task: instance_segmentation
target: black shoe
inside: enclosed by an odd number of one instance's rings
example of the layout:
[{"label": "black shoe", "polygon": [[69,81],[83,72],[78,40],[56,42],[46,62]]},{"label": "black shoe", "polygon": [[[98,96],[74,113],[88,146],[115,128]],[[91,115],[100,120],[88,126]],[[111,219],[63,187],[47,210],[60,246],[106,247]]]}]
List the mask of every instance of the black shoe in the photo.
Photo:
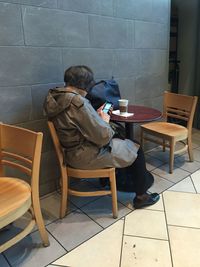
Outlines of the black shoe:
[{"label": "black shoe", "polygon": [[145,207],[155,204],[160,198],[160,195],[157,193],[153,193],[151,194],[147,194],[149,197],[143,200],[139,199],[136,197],[133,202],[133,205],[135,209],[139,209]]}]

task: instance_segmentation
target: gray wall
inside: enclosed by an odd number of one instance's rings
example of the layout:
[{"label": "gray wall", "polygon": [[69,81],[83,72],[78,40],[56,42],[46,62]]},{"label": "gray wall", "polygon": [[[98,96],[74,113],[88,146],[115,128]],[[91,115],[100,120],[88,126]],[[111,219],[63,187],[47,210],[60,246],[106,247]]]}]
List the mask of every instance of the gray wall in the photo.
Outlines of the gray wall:
[{"label": "gray wall", "polygon": [[35,130],[40,130],[44,132],[44,139],[41,174],[41,194],[53,191],[59,175],[55,156],[45,120],[42,111],[42,103],[49,88],[62,84],[64,70],[71,65],[80,64],[88,65],[94,70],[96,79],[104,79],[114,77],[119,83],[122,96],[129,98],[131,103],[140,104],[161,108],[162,94],[167,87],[168,53],[168,35],[170,0],[62,0],[0,0],[0,121],[7,123],[15,124]]}]

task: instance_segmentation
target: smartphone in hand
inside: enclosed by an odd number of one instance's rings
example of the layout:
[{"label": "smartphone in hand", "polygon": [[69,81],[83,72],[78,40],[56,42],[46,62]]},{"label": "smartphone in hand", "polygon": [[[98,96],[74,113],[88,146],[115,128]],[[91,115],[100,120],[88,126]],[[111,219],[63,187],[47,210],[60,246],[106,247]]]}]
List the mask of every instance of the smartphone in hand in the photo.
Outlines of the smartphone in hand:
[{"label": "smartphone in hand", "polygon": [[102,110],[103,112],[108,114],[111,109],[113,106],[114,105],[110,102],[106,102],[104,105],[103,109]]}]

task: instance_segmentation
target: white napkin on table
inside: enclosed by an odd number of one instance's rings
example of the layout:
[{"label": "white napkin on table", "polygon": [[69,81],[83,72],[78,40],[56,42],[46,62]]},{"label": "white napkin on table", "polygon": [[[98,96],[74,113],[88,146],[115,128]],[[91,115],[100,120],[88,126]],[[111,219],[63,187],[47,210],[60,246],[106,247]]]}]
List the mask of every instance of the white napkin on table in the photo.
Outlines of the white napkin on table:
[{"label": "white napkin on table", "polygon": [[133,116],[135,114],[133,113],[129,113],[127,112],[123,114],[120,114],[120,110],[115,110],[111,112],[113,113],[112,114],[120,116],[125,117]]}]

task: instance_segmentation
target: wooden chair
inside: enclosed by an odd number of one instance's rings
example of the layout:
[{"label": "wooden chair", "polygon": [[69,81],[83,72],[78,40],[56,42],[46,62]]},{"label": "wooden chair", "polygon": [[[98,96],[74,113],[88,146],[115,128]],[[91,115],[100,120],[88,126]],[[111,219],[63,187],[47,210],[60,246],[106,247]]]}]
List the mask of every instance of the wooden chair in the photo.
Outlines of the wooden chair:
[{"label": "wooden chair", "polygon": [[[60,214],[60,218],[64,217],[67,210],[67,199],[68,195],[80,196],[82,197],[95,196],[112,195],[112,204],[113,218],[117,218],[118,216],[117,193],[116,189],[116,185],[115,168],[110,168],[90,170],[76,169],[63,165],[63,155],[62,148],[59,141],[53,122],[48,121],[48,125],[54,145],[58,159],[61,175],[61,197]],[[110,182],[110,186],[111,190],[100,190],[89,192],[84,192],[72,189],[69,188],[69,177],[71,177],[79,179],[86,178],[90,179],[95,178],[103,178],[108,177]]]},{"label": "wooden chair", "polygon": [[[169,172],[172,173],[173,171],[174,159],[174,155],[183,152],[187,150],[188,152],[190,161],[193,161],[192,142],[192,127],[195,110],[198,98],[195,96],[190,96],[172,93],[168,92],[164,92],[164,96],[163,117],[166,121],[153,122],[141,125],[141,145],[143,145],[143,140],[148,140],[155,143],[159,144],[163,146],[163,151],[165,151],[165,147],[169,147],[170,153]],[[167,122],[167,118],[177,119],[185,122],[187,126],[183,126],[178,124]],[[176,143],[181,141],[184,146],[180,149],[175,151],[175,147]],[[152,138],[152,136],[158,138],[156,139]]]},{"label": "wooden chair", "polygon": [[[0,123],[0,198],[0,229],[2,229],[22,216],[28,211],[32,215],[29,223],[22,231],[0,246],[0,253],[12,246],[26,236],[31,232],[35,224],[37,224],[42,241],[44,246],[48,246],[49,244],[48,236],[45,228],[41,212],[40,206],[38,185],[39,183],[39,172],[41,153],[42,142],[43,134],[34,132],[26,129]],[[4,174],[6,173],[10,167],[19,174],[14,177],[9,177]],[[30,176],[30,184],[18,178],[17,177],[23,174]]]}]

